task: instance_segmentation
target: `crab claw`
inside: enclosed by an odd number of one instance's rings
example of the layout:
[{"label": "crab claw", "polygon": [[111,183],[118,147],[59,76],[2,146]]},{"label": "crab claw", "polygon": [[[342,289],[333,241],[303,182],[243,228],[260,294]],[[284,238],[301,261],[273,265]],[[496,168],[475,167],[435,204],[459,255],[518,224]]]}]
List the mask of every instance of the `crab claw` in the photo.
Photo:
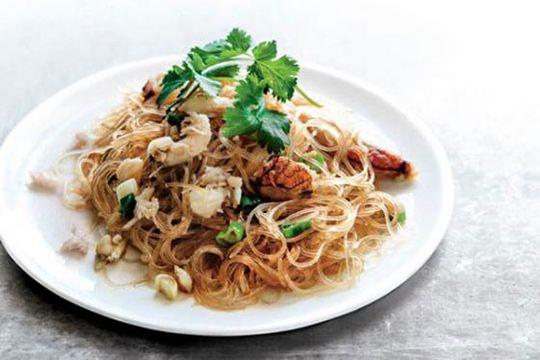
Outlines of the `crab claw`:
[{"label": "crab claw", "polygon": [[[377,177],[409,180],[414,178],[417,173],[413,164],[407,161],[400,155],[391,152],[387,150],[368,145],[367,157],[371,164]],[[356,168],[361,169],[363,168],[362,161],[363,152],[360,147],[356,146],[351,148],[347,152],[347,158]]]}]

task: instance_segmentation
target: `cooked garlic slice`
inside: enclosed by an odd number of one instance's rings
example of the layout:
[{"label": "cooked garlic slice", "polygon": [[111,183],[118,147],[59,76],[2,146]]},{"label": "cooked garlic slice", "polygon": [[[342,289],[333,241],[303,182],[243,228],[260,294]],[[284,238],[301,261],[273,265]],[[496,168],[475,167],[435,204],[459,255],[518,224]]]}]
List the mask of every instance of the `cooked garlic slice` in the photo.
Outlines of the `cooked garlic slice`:
[{"label": "cooked garlic slice", "polygon": [[158,274],[154,279],[154,285],[157,291],[163,294],[166,298],[170,300],[174,300],[177,296],[178,292],[178,285],[175,279],[171,275],[165,274]]},{"label": "cooked garlic slice", "polygon": [[138,192],[138,185],[136,180],[132,178],[131,178],[119,184],[116,188],[116,193],[118,201],[119,201],[126,196],[130,194],[132,194],[136,195]]},{"label": "cooked garlic slice", "polygon": [[179,285],[180,290],[186,293],[190,293],[192,289],[192,279],[188,272],[182,268],[178,266],[174,266],[174,272]]}]

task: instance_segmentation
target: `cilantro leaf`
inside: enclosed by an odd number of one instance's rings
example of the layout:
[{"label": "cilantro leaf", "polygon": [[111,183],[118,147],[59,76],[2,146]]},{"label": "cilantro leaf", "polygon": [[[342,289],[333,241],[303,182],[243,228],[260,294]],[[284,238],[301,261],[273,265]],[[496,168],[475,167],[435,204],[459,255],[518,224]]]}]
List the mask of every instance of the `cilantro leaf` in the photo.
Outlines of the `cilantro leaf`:
[{"label": "cilantro leaf", "polygon": [[256,74],[260,79],[265,81],[266,85],[270,88],[278,100],[283,101],[287,101],[293,96],[297,82],[297,76],[299,69],[297,62],[293,59],[287,56],[283,56],[276,60],[256,60],[249,68],[250,73]]},{"label": "cilantro leaf", "polygon": [[202,90],[209,95],[213,97],[217,96],[221,88],[221,84],[219,81],[211,79],[211,78],[201,74],[205,67],[204,63],[201,57],[197,54],[190,54],[189,58],[185,62],[187,66],[191,71],[194,78],[197,82]]},{"label": "cilantro leaf", "polygon": [[218,40],[207,44],[201,47],[195,47],[191,49],[188,55],[189,56],[192,54],[197,54],[201,59],[205,65],[212,65],[223,61],[221,54],[232,47],[226,40]]},{"label": "cilantro leaf", "polygon": [[277,55],[277,46],[275,41],[272,41],[268,42],[262,42],[253,48],[252,52],[255,59],[255,61],[265,61],[270,60],[276,57]]},{"label": "cilantro leaf", "polygon": [[270,152],[279,153],[285,148],[285,146],[291,144],[288,135],[290,128],[290,124],[287,119],[285,114],[274,111],[264,109],[259,113],[259,117],[261,120],[261,125],[257,134],[259,144],[267,148]]},{"label": "cilantro leaf", "polygon": [[197,81],[201,89],[207,94],[213,97],[215,97],[219,94],[221,87],[221,83],[218,81],[197,73],[194,73],[195,80]]},{"label": "cilantro leaf", "polygon": [[229,42],[225,40],[218,40],[207,44],[202,47],[202,50],[208,53],[218,53],[224,50],[229,48],[230,46]]},{"label": "cilantro leaf", "polygon": [[231,65],[206,72],[206,76],[212,77],[215,78],[227,78],[234,79],[238,73],[240,69],[241,68],[237,65]]},{"label": "cilantro leaf", "polygon": [[253,133],[257,132],[260,127],[260,119],[258,119],[255,113],[246,108],[232,107],[231,108],[227,108],[223,116],[225,121],[225,125],[222,129],[222,134],[227,138],[239,135],[244,135]]},{"label": "cilantro leaf", "polygon": [[287,56],[283,56],[275,61],[262,61],[256,63],[260,72],[275,96],[281,101],[289,100],[293,96],[296,84],[297,84],[297,76],[299,68],[295,60]]},{"label": "cilantro leaf", "polygon": [[222,56],[223,52],[230,48],[230,47],[226,42],[222,43],[222,41],[218,41],[206,45],[202,47],[196,47],[192,48],[188,54],[188,58],[193,54],[199,56],[203,63],[203,67],[214,65],[227,59]]},{"label": "cilantro leaf", "polygon": [[159,105],[163,103],[168,96],[177,89],[182,88],[191,77],[191,72],[187,69],[174,65],[172,69],[167,72],[162,81],[162,88],[160,93],[156,100]]},{"label": "cilantro leaf", "polygon": [[245,106],[251,105],[255,105],[259,107],[264,107],[264,99],[263,95],[264,87],[264,83],[258,80],[255,75],[248,75],[245,80],[241,81],[236,88],[236,103]]},{"label": "cilantro leaf", "polygon": [[[220,40],[212,42],[201,47],[195,47],[190,51],[199,55],[207,66],[212,65],[228,60],[238,55],[246,53],[251,45],[251,37],[247,33],[242,30],[235,28],[230,32],[225,40]],[[236,72],[233,76],[236,75],[237,71]]]},{"label": "cilantro leaf", "polygon": [[[201,48],[193,48],[188,55],[192,62],[197,72],[201,73],[211,66],[230,60],[234,56],[238,55],[243,52],[231,53],[230,46],[226,43],[226,47],[222,50],[214,52],[209,52],[205,50],[205,47]],[[237,64],[224,67],[218,67],[217,69],[206,72],[205,76],[212,77],[223,77],[234,78],[238,73],[240,68]],[[212,43],[205,46],[208,46],[215,43]],[[217,45],[211,45],[217,47]]]},{"label": "cilantro leaf", "polygon": [[273,152],[280,152],[289,143],[288,134],[290,125],[283,114],[266,110],[264,94],[271,92],[278,100],[284,102],[291,99],[297,86],[298,65],[295,60],[287,56],[277,57],[277,46],[275,41],[261,42],[252,48],[252,38],[244,31],[234,27],[225,39],[214,41],[202,46],[192,48],[181,65],[175,66],[167,73],[162,82],[162,89],[157,99],[159,105],[173,92],[180,89],[176,100],[169,108],[176,109],[199,88],[211,97],[218,96],[221,86],[223,79],[235,79],[240,69],[239,62],[249,61],[248,76],[237,85],[234,110],[227,110],[225,114],[226,124],[224,128],[225,136],[252,134],[256,135],[260,144]]},{"label": "cilantro leaf", "polygon": [[[202,90],[210,96],[217,96],[220,90],[221,84],[216,78],[234,78],[238,73],[240,69],[238,65],[231,65],[222,67],[218,67],[214,70],[204,73],[209,67],[232,59],[236,56],[246,53],[251,45],[251,37],[245,32],[239,29],[235,28],[228,35],[226,39],[219,40],[212,42],[200,47],[195,47],[191,49],[181,66],[175,65],[167,73],[161,82],[162,88],[157,100],[157,104],[162,104],[168,96],[176,90],[185,87],[189,81],[196,81]],[[186,94],[178,94],[179,98]]]},{"label": "cilantro leaf", "polygon": [[231,45],[233,49],[240,50],[244,52],[248,50],[251,45],[251,37],[244,31],[238,28],[233,28],[225,40]]},{"label": "cilantro leaf", "polygon": [[290,142],[288,136],[290,129],[290,125],[285,114],[266,109],[264,98],[264,82],[260,80],[254,75],[249,75],[246,79],[241,81],[237,87],[237,93],[235,99],[235,107],[227,109],[223,117],[225,121],[225,125],[222,130],[222,135],[228,138],[233,136],[255,134],[258,142],[262,146],[267,148],[270,152],[277,153],[281,152]]},{"label": "cilantro leaf", "polygon": [[297,62],[293,59],[287,56],[283,56],[275,60],[277,53],[277,48],[275,40],[270,42],[263,42],[257,45],[252,51],[254,58],[254,62],[248,69],[249,73],[255,75],[260,79],[264,81],[266,85],[276,97],[279,101],[287,101],[293,96],[297,81],[297,76],[299,69]]},{"label": "cilantro leaf", "polygon": [[197,72],[199,73],[203,71],[206,67],[206,65],[201,55],[195,52],[190,52],[185,62],[185,63],[189,68],[192,72]]}]

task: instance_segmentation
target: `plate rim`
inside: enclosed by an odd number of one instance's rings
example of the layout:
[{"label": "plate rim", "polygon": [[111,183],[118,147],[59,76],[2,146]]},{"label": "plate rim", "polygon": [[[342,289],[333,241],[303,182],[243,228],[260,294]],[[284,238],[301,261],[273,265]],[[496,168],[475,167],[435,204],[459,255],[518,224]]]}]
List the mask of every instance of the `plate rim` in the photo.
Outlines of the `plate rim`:
[{"label": "plate rim", "polygon": [[[41,285],[56,295],[74,304],[97,314],[128,324],[148,329],[170,333],[207,336],[241,336],[267,334],[302,328],[340,317],[364,307],[385,296],[403,284],[415,274],[431,257],[441,242],[445,235],[452,217],[454,202],[454,187],[451,167],[446,152],[436,136],[424,122],[417,117],[410,116],[387,94],[356,77],[326,66],[300,61],[301,66],[310,70],[328,75],[337,80],[361,89],[374,97],[380,102],[400,115],[408,125],[414,127],[417,132],[421,134],[432,151],[439,171],[441,175],[442,197],[442,211],[439,215],[437,225],[431,232],[431,236],[426,244],[414,254],[414,261],[408,261],[404,266],[403,272],[395,274],[387,279],[386,285],[365,301],[356,303],[352,306],[334,309],[319,316],[306,317],[300,321],[256,328],[247,330],[234,330],[228,329],[199,331],[180,326],[174,328],[148,322],[139,321],[125,316],[119,315],[77,297],[56,287],[26,265],[14,252],[4,234],[5,220],[0,215],[0,241],[9,256],[24,272]],[[14,126],[5,138],[0,147],[0,159],[4,158],[7,146],[11,142],[26,119],[31,118],[45,108],[63,100],[78,90],[99,82],[119,72],[173,61],[181,57],[177,55],[166,55],[128,62],[111,67],[86,76],[68,86],[63,88],[37,105]]]}]

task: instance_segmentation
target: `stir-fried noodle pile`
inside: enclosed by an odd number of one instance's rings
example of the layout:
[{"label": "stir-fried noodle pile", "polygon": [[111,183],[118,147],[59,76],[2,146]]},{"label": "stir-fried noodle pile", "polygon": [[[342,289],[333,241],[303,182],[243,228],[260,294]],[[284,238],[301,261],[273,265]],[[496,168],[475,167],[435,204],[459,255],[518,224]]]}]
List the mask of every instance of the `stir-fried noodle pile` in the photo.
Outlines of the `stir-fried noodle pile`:
[{"label": "stir-fried noodle pile", "polygon": [[[211,308],[238,309],[265,299],[272,293],[290,292],[303,294],[349,282],[362,271],[364,254],[376,248],[398,229],[399,204],[389,195],[374,188],[376,173],[370,157],[370,146],[364,143],[357,132],[344,125],[326,108],[318,109],[297,96],[287,103],[279,103],[267,96],[267,106],[284,112],[290,120],[290,144],[279,156],[269,153],[249,136],[223,137],[220,131],[223,125],[223,104],[234,96],[234,85],[223,87],[220,99],[209,99],[199,92],[191,104],[185,104],[186,117],[180,124],[172,125],[164,119],[166,107],[157,105],[149,93],[130,93],[120,107],[103,119],[95,131],[93,145],[78,158],[75,181],[66,188],[65,203],[74,208],[91,208],[110,236],[97,246],[96,266],[105,269],[109,263],[121,260],[127,247],[135,248],[148,269],[147,281],[161,274],[169,274],[177,279],[179,270],[189,281],[186,291],[191,291],[196,301]],[[129,178],[137,183],[136,204],[131,218],[123,215],[117,187]],[[216,236],[233,222],[242,223],[245,229],[244,238],[232,244],[216,241]],[[309,222],[309,227],[286,237],[284,225]],[[262,202],[254,207],[241,206],[239,197],[262,197]],[[322,165],[305,155],[314,153],[323,155]],[[172,143],[185,144],[176,149]]]}]

